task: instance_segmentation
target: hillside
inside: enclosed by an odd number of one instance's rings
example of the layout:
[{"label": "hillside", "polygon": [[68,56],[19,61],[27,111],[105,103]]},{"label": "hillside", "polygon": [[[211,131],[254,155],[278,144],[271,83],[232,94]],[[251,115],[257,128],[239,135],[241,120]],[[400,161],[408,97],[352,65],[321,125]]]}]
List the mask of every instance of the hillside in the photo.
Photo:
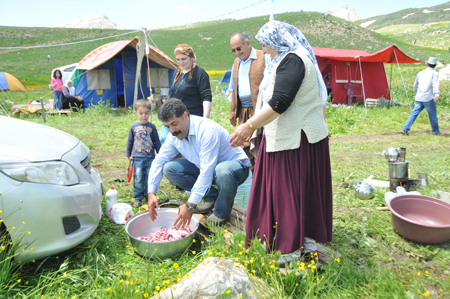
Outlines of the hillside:
[{"label": "hillside", "polygon": [[442,23],[418,24],[395,25],[375,30],[379,33],[383,35],[397,40],[401,40],[408,43],[412,43],[413,38],[417,46],[430,47],[436,49],[448,50],[450,46],[450,22],[444,22]]},{"label": "hillside", "polygon": [[[174,48],[180,43],[187,43],[193,46],[199,65],[207,70],[222,70],[230,68],[236,56],[230,52],[229,37],[236,31],[246,31],[251,37],[252,45],[257,48],[261,48],[259,44],[254,37],[261,26],[268,21],[268,17],[255,17],[241,20],[225,20],[191,24],[187,26],[162,29],[151,31],[149,35],[157,47],[172,57]],[[382,35],[369,29],[363,28],[355,23],[331,16],[325,17],[323,13],[309,12],[292,12],[275,15],[275,19],[287,22],[296,26],[301,29],[313,47],[322,47],[364,50],[372,53],[394,43],[403,51],[413,58],[424,60],[430,56],[436,56],[441,60],[447,60],[448,53],[444,50],[438,51],[430,48],[414,46],[407,42]],[[14,50],[0,50],[0,71],[10,72],[18,77],[28,88],[35,89],[47,86],[51,70],[56,67],[73,63],[78,61],[88,53],[103,44],[117,40],[130,39],[136,36],[137,32],[132,32],[128,35],[72,45],[52,47]],[[82,41],[100,38],[126,33],[126,31],[110,29],[104,29],[102,34],[99,30],[62,28],[0,27],[0,47],[34,46]],[[46,57],[49,53],[52,58],[48,64]],[[201,40],[209,36],[211,40]]]},{"label": "hillside", "polygon": [[382,28],[396,25],[407,24],[420,24],[439,23],[446,22],[450,21],[450,1],[440,5],[428,7],[418,8],[411,8],[388,14],[374,17],[357,21],[355,23],[359,25],[373,21],[373,22],[365,28],[373,30],[377,30]]}]

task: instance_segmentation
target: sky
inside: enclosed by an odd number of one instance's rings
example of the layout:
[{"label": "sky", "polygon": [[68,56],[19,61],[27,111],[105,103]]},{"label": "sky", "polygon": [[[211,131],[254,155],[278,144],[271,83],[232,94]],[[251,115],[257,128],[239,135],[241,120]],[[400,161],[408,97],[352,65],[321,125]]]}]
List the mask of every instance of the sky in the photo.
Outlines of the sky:
[{"label": "sky", "polygon": [[342,4],[347,3],[349,9],[355,9],[357,15],[364,19],[379,15],[387,14],[408,8],[421,8],[442,4],[448,2],[441,0],[411,0],[405,1],[379,0],[375,1],[361,0],[345,0],[341,2],[329,0],[229,0],[224,1],[206,0],[191,0],[187,1],[171,0],[107,0],[79,0],[75,1],[57,0],[0,0],[0,26],[44,27],[62,23],[72,20],[93,16],[105,15],[121,29],[139,29],[143,28],[154,29],[188,24],[198,22],[229,18],[238,19],[279,13],[301,11],[308,11],[323,12],[331,8],[339,8]]}]

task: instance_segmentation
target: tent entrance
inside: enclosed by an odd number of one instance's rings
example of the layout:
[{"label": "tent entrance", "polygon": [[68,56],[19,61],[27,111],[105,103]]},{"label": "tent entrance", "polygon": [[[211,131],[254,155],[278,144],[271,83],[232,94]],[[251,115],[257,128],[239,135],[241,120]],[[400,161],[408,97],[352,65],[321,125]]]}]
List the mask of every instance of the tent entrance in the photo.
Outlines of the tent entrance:
[{"label": "tent entrance", "polygon": [[123,59],[121,58],[115,58],[115,75],[116,81],[115,79],[116,85],[116,90],[117,106],[120,107],[126,107],[125,103],[124,90],[124,82],[123,63]]}]

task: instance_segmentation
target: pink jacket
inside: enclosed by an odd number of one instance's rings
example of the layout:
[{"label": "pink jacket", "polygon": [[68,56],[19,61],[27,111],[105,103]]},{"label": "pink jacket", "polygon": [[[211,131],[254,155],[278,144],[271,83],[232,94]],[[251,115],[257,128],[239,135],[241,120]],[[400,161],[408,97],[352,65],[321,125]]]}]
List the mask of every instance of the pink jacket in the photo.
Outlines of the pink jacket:
[{"label": "pink jacket", "polygon": [[[58,78],[52,78],[51,81],[51,85],[54,91],[62,91],[63,87],[63,83],[62,79]],[[55,86],[56,83],[56,88]]]}]

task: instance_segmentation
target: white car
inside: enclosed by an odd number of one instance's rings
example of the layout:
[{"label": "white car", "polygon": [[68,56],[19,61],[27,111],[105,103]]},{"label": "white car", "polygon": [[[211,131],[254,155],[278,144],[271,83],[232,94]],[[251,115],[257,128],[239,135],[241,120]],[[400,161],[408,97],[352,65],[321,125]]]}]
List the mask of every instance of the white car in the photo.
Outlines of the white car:
[{"label": "white car", "polygon": [[90,164],[91,157],[89,148],[75,137],[64,132],[50,127],[9,117],[0,116],[0,216],[2,220],[0,231],[13,241],[20,244],[16,259],[36,259],[62,252],[79,244],[91,236],[97,227],[102,214],[100,205],[103,197],[103,185],[100,175]]},{"label": "white car", "polygon": [[51,77],[50,79],[53,78],[54,71],[58,69],[61,71],[63,84],[65,84],[67,80],[71,78],[73,73],[74,73],[76,66],[77,68],[78,63],[74,63],[69,65],[59,67],[52,70]]}]

